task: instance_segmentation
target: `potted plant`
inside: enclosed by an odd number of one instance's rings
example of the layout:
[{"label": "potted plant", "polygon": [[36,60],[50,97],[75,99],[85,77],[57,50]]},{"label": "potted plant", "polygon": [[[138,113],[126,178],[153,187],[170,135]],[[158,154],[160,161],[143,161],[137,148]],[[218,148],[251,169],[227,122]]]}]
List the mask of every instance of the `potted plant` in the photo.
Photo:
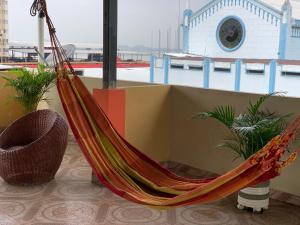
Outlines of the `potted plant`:
[{"label": "potted plant", "polygon": [[25,110],[25,114],[36,110],[38,105],[40,101],[47,100],[43,95],[51,88],[54,83],[55,76],[56,76],[53,70],[49,69],[42,65],[39,65],[37,71],[31,70],[24,68],[11,71],[17,76],[16,78],[8,77],[9,76],[3,77],[6,81],[6,86],[10,86],[16,90],[16,96],[13,97],[22,104]]},{"label": "potted plant", "polygon": [[[278,94],[274,93],[272,94],[263,96],[258,99],[255,103],[249,102],[249,105],[245,113],[236,115],[236,114],[232,106],[217,106],[214,110],[197,114],[195,117],[216,119],[226,126],[230,131],[231,137],[227,139],[217,147],[233,150],[232,151],[236,154],[237,158],[241,158],[245,160],[261,149],[274,137],[282,132],[287,125],[286,120],[290,115],[279,115],[274,112],[270,112],[269,110],[260,110],[263,104],[270,96]],[[261,184],[254,187],[250,187],[240,190],[238,197],[238,209],[251,208],[255,212],[262,212],[263,210],[268,208],[269,202],[269,182]]]}]

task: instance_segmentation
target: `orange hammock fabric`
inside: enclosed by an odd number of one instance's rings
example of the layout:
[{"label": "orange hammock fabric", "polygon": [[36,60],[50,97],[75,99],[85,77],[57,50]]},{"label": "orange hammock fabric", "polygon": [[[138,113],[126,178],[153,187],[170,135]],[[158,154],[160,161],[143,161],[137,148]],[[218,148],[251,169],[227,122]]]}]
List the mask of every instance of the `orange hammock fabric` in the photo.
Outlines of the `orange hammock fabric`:
[{"label": "orange hammock fabric", "polygon": [[297,154],[293,152],[286,161],[280,161],[288,145],[294,140],[300,129],[300,116],[281,134],[277,136],[267,144],[264,148],[233,170],[223,175],[216,178],[197,180],[180,177],[169,171],[134,147],[119,135],[103,111],[95,102],[93,98],[79,77],[75,76],[69,78],[68,74],[74,74],[74,71],[63,50],[56,36],[54,27],[48,14],[45,0],[35,0],[33,7],[32,14],[36,14],[36,10],[42,10],[45,14],[50,33],[51,41],[54,52],[54,57],[56,62],[57,80],[57,87],[63,107],[74,135],[81,149],[92,168],[94,172],[102,183],[114,193],[130,201],[141,204],[159,207],[184,206],[199,203],[204,203],[219,200],[245,187],[257,184],[273,178],[279,175],[281,170],[295,160]]},{"label": "orange hammock fabric", "polygon": [[214,201],[221,199],[245,187],[266,181],[279,175],[281,169],[293,161],[296,157],[296,153],[291,154],[288,160],[284,162],[279,162],[287,147],[294,138],[300,128],[300,117],[295,120],[282,134],[276,137],[260,151],[239,166],[233,170],[219,177],[212,179],[196,180],[179,177],[167,170],[158,163],[149,158],[132,146],[117,133],[101,108],[97,105],[79,77],[76,76],[72,78],[66,77],[65,78],[59,77],[57,85],[64,108],[74,134],[83,152],[100,181],[116,194],[130,201],[151,206],[181,206]]}]

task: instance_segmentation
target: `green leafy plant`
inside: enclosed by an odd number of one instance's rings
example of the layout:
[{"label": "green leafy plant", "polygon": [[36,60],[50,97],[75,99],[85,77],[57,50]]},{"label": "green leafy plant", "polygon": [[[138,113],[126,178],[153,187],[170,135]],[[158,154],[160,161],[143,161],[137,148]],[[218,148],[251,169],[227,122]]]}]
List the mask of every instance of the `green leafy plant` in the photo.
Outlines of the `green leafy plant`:
[{"label": "green leafy plant", "polygon": [[227,139],[221,144],[218,147],[230,149],[234,151],[238,157],[242,157],[243,159],[247,159],[267,144],[272,138],[281,133],[287,124],[286,121],[290,115],[279,115],[274,112],[271,112],[267,110],[260,110],[263,104],[270,96],[279,94],[277,93],[270,94],[261,97],[254,103],[250,102],[245,114],[236,115],[232,106],[217,106],[214,110],[206,112],[202,112],[196,115],[195,118],[212,118],[218,120],[228,128],[231,133],[231,137]]},{"label": "green leafy plant", "polygon": [[8,77],[2,77],[7,81],[5,86],[10,86],[16,90],[16,96],[13,97],[18,100],[24,107],[27,113],[36,110],[37,107],[40,101],[46,100],[47,101],[48,99],[44,97],[44,94],[53,86],[55,78],[55,74],[53,70],[49,69],[42,65],[39,65],[37,71],[31,70],[24,68],[13,70],[12,72],[18,76],[16,78]]}]

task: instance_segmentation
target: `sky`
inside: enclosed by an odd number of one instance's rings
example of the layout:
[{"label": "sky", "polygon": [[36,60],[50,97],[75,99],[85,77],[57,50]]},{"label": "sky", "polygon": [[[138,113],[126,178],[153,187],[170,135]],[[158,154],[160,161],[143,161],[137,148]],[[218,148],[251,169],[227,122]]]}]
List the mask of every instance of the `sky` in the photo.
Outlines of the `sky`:
[{"label": "sky", "polygon": [[[118,44],[132,46],[143,45],[149,47],[158,47],[158,31],[161,30],[162,34],[162,46],[166,48],[167,32],[169,28],[172,35],[172,45],[175,46],[175,35],[178,25],[179,1],[181,1],[181,17],[183,11],[186,7],[186,0],[119,0],[118,25]],[[90,43],[102,45],[103,13],[103,0],[47,0],[48,11],[56,28],[58,36],[62,43]],[[20,41],[29,42],[37,42],[37,18],[31,17],[29,11],[33,0],[8,0],[9,24],[9,38],[10,42]],[[208,0],[190,0],[190,8],[195,11],[205,4]],[[48,30],[45,36],[48,39]]]}]

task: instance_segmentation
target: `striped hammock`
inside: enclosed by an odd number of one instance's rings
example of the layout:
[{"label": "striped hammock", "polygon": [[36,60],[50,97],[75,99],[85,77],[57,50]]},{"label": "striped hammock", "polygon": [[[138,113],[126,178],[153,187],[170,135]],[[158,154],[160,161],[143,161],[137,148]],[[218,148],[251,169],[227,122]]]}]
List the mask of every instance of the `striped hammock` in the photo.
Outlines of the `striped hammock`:
[{"label": "striped hammock", "polygon": [[274,138],[262,149],[233,170],[219,177],[208,179],[189,179],[177,176],[150,158],[134,147],[119,135],[104,112],[97,104],[79,77],[71,76],[67,74],[75,74],[73,69],[64,52],[56,36],[54,27],[48,15],[45,0],[36,0],[33,11],[40,10],[44,12],[49,29],[57,71],[57,86],[61,101],[73,133],[82,151],[100,182],[120,197],[136,203],[156,207],[186,206],[191,204],[212,202],[223,198],[245,187],[267,181],[279,175],[281,170],[296,159],[296,152],[292,153],[286,161],[280,161],[288,145],[294,140],[300,129],[300,117],[290,124],[286,130]]}]

